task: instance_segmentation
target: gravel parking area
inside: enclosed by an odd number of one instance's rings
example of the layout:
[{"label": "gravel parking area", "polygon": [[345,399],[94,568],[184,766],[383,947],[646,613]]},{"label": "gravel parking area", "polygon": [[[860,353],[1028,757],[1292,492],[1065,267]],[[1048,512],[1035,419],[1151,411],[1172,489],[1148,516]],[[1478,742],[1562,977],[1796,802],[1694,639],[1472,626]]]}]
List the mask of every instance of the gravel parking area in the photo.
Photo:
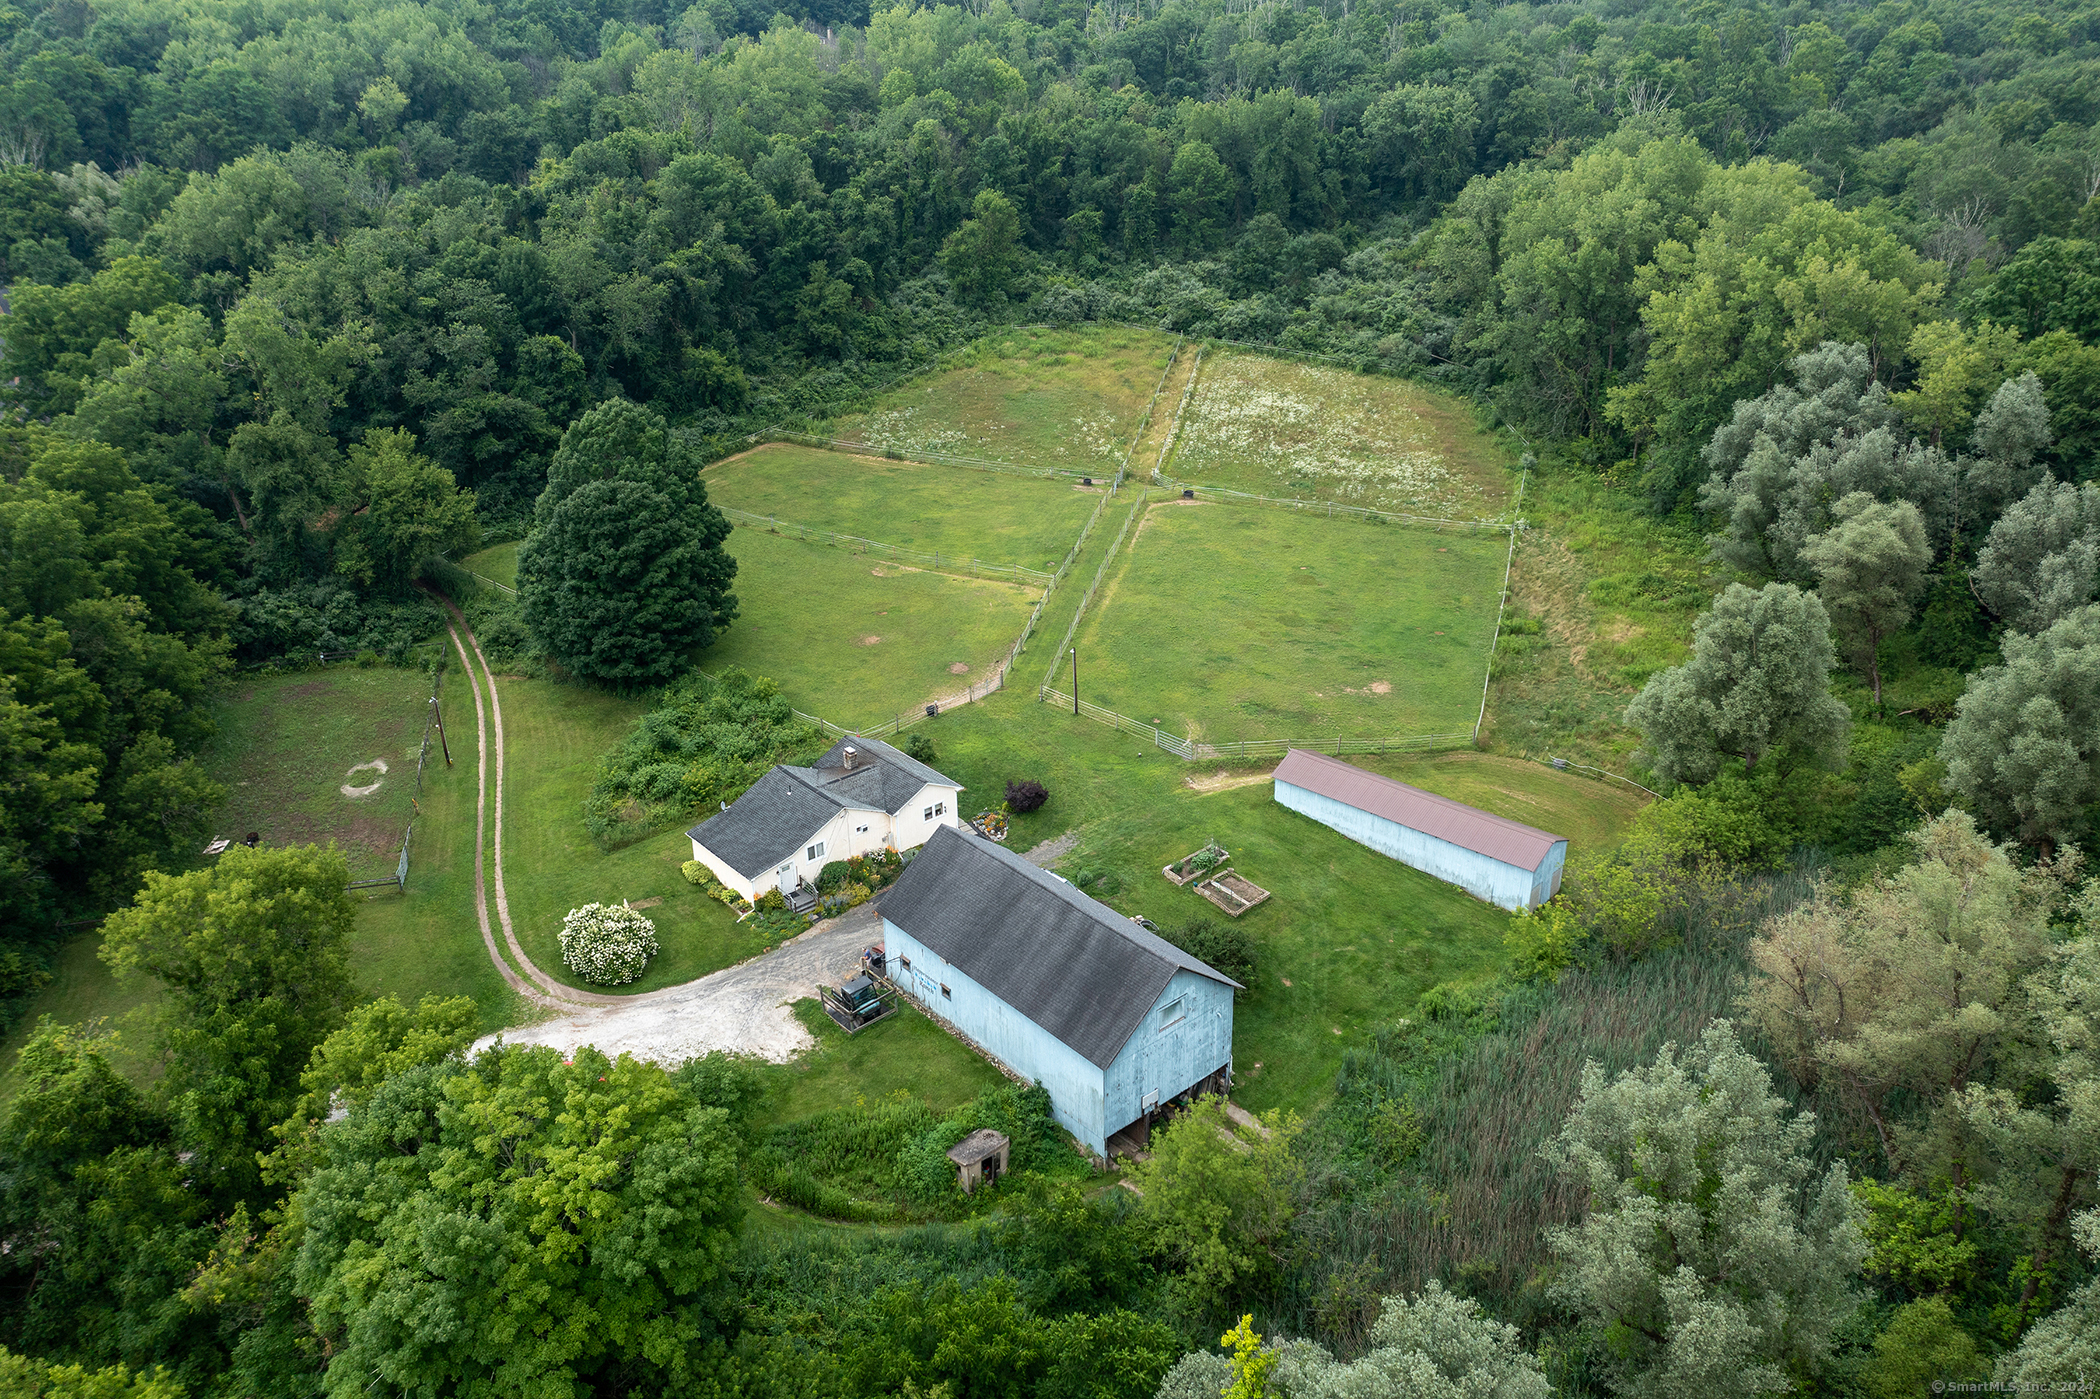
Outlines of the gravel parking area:
[{"label": "gravel parking area", "polygon": [[857,971],[862,949],[881,940],[880,918],[872,901],[815,927],[772,952],[686,984],[636,996],[621,1004],[563,1013],[534,1024],[505,1030],[475,1043],[477,1051],[500,1038],[510,1044],[548,1044],[569,1053],[586,1043],[611,1057],[623,1053],[668,1066],[717,1050],[748,1054],[783,1063],[815,1042],[787,1009],[794,1000],[815,997],[818,982],[836,985]]}]

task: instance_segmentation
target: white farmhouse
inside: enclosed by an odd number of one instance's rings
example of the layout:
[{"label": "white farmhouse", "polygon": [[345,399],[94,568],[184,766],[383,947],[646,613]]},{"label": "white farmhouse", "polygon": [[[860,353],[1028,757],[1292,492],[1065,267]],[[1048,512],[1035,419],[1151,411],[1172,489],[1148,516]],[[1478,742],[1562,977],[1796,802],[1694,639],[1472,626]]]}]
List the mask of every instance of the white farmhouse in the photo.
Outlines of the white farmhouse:
[{"label": "white farmhouse", "polygon": [[922,845],[940,826],[957,827],[960,785],[887,743],[851,736],[836,744],[809,767],[777,765],[727,808],[689,831],[694,859],[707,866],[723,884],[752,901],[773,888],[790,895],[802,883],[813,885],[824,864],[887,849],[903,850]]}]

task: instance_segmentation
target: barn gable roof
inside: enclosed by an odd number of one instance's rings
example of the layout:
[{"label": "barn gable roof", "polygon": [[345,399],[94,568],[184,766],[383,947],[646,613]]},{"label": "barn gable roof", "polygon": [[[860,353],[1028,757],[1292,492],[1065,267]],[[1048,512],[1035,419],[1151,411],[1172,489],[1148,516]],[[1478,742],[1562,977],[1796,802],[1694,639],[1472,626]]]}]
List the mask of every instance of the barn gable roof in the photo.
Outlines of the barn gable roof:
[{"label": "barn gable roof", "polygon": [[1289,749],[1274,778],[1518,868],[1535,871],[1555,845],[1564,838],[1308,750]]},{"label": "barn gable roof", "polygon": [[[852,737],[841,739],[810,767],[776,765],[725,810],[689,830],[686,834],[747,878],[753,878],[785,861],[841,809],[898,813],[929,783],[962,791],[961,785],[880,740]],[[855,749],[854,765],[847,769],[844,754],[849,746]]]},{"label": "barn gable roof", "polygon": [[1109,1067],[1177,971],[1187,970],[1234,988],[1233,980],[1007,849],[970,833],[943,826],[926,844],[882,901],[882,916],[1099,1068]]}]

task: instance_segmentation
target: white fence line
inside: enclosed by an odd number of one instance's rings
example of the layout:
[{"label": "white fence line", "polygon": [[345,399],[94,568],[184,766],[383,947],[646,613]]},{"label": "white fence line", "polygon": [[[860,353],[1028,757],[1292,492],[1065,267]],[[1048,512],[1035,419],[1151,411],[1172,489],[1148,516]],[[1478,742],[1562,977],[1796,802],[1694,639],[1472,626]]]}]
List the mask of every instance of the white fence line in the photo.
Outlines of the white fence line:
[{"label": "white fence line", "polygon": [[1039,688],[1039,701],[1074,708],[1075,712],[1124,732],[1146,737],[1156,746],[1188,761],[1280,756],[1293,747],[1337,755],[1432,751],[1442,748],[1469,746],[1473,740],[1468,732],[1357,738],[1338,736],[1308,739],[1256,739],[1210,743],[1170,733],[1156,724],[1139,721],[1081,699],[1075,707],[1072,695],[1047,684]]},{"label": "white fence line", "polygon": [[717,505],[724,516],[733,522],[817,543],[846,548],[855,552],[874,553],[926,566],[935,571],[963,572],[971,576],[1010,577],[1016,581],[1049,584],[1055,574],[1018,565],[988,564],[978,559],[928,552],[813,527],[731,507]]},{"label": "white fence line", "polygon": [[1212,498],[1218,503],[1259,505],[1334,518],[1338,516],[1428,526],[1439,530],[1460,529],[1511,532],[1523,526],[1521,521],[1474,520],[1468,521],[1414,515],[1329,501],[1268,497],[1250,493],[1186,482],[1155,472],[1159,484],[1170,490],[1193,492],[1196,499]]}]

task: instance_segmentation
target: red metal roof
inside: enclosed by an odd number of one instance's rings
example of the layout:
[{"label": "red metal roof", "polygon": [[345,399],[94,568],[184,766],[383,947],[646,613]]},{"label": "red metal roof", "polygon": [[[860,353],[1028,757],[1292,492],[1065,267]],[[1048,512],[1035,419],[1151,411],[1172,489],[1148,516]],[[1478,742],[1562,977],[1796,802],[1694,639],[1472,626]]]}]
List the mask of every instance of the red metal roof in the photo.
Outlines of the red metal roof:
[{"label": "red metal roof", "polygon": [[1470,850],[1527,870],[1536,870],[1553,846],[1563,838],[1311,751],[1291,749],[1273,774],[1275,778]]}]

